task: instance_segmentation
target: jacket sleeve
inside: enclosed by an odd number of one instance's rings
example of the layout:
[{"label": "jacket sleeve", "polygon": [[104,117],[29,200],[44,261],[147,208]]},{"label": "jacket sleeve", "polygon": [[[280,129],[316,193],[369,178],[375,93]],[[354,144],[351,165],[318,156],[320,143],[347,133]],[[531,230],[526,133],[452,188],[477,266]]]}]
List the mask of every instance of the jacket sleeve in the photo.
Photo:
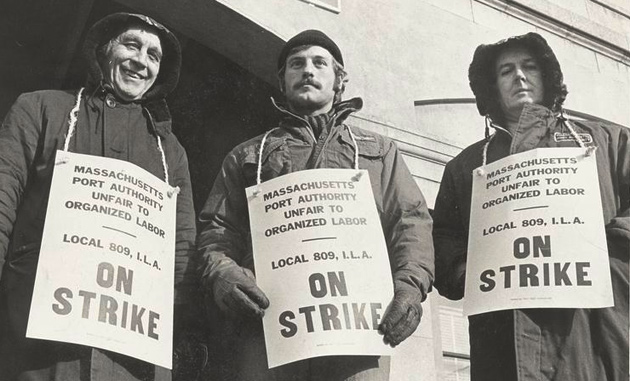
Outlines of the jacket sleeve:
[{"label": "jacket sleeve", "polygon": [[611,255],[621,255],[626,264],[630,255],[630,129],[621,127],[620,132],[616,140],[617,146],[610,147],[612,153],[611,162],[616,164],[613,175],[617,177],[616,180],[618,196],[620,204],[616,215],[606,226],[606,233],[609,249],[611,249]]},{"label": "jacket sleeve", "polygon": [[0,278],[5,261],[16,215],[28,178],[29,169],[34,160],[42,127],[37,108],[31,94],[24,94],[19,97],[6,116],[0,130]]},{"label": "jacket sleeve", "polygon": [[198,280],[195,257],[195,241],[196,237],[195,214],[192,195],[192,191],[187,156],[183,148],[177,143],[179,155],[172,172],[173,180],[171,183],[180,188],[177,201],[176,222],[175,270],[175,304],[187,303],[191,303],[191,299],[198,287]]},{"label": "jacket sleeve", "polygon": [[432,227],[432,221],[424,198],[402,158],[398,149],[393,142],[389,142],[384,158],[383,170],[381,176],[381,183],[383,187],[383,224],[392,270],[395,289],[402,286],[409,286],[419,289],[424,300],[431,289],[433,281],[434,263],[434,253],[431,233]]},{"label": "jacket sleeve", "polygon": [[435,256],[436,274],[435,285],[441,295],[453,300],[461,299],[464,294],[464,280],[467,250],[468,233],[463,220],[457,197],[456,187],[458,186],[454,180],[451,166],[447,165],[444,173],[436,200],[433,216],[434,220],[433,236],[435,247]]},{"label": "jacket sleeve", "polygon": [[231,267],[237,264],[242,266],[242,259],[248,249],[249,235],[249,219],[246,201],[245,188],[242,172],[236,156],[233,150],[225,159],[208,198],[199,216],[199,223],[198,252],[200,259],[201,282],[204,290],[210,290],[215,278],[223,269]]}]

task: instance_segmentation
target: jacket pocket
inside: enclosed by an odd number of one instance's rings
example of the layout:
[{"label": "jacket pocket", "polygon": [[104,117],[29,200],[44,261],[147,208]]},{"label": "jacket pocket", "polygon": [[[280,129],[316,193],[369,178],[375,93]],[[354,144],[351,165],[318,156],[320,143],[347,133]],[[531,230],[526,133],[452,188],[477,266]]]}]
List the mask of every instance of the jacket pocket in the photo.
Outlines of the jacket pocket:
[{"label": "jacket pocket", "polygon": [[260,154],[260,143],[246,147],[244,150],[243,163],[243,172],[248,186],[256,184],[259,161],[261,162],[261,181],[265,181],[271,179],[288,172],[284,167],[287,167],[285,139],[268,139],[264,146],[262,156]]},{"label": "jacket pocket", "polygon": [[359,152],[359,157],[368,160],[380,160],[383,158],[384,154],[383,142],[381,137],[373,135],[366,135],[362,134],[355,129],[353,131],[356,142],[356,147],[352,138],[347,130],[340,134],[340,139],[342,146],[350,149],[353,157],[354,155],[355,148],[358,148]]}]

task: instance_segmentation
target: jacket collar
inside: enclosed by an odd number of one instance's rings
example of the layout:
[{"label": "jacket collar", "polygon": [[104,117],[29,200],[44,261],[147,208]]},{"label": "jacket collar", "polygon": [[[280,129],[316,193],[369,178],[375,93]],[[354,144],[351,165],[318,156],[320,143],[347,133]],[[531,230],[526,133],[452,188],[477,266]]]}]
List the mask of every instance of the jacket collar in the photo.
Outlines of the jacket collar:
[{"label": "jacket collar", "polygon": [[[354,112],[362,110],[363,102],[359,96],[351,99],[334,104],[330,112],[331,114],[331,120],[334,120],[334,126],[343,123],[348,116]],[[280,124],[283,127],[295,127],[297,121],[301,126],[310,127],[306,119],[292,112],[284,105],[279,103],[272,97],[271,100],[275,108],[281,112],[284,117]]]},{"label": "jacket collar", "polygon": [[536,147],[541,140],[561,121],[549,108],[536,104],[525,104],[521,113],[517,127],[515,131],[510,131],[503,127],[495,124],[494,126],[497,134],[501,141],[507,140],[511,140],[510,147],[510,154],[522,152]]},{"label": "jacket collar", "polygon": [[[164,98],[147,101],[131,102],[127,104],[135,103],[139,105],[146,114],[149,121],[154,128],[156,132],[160,137],[165,138],[172,132],[172,118],[166,100]],[[94,109],[98,108],[97,104],[100,102],[105,102],[107,96],[114,96],[105,86],[99,85],[98,86],[86,87],[87,94],[86,99],[87,103]],[[118,99],[116,101],[121,104],[126,104]]]}]

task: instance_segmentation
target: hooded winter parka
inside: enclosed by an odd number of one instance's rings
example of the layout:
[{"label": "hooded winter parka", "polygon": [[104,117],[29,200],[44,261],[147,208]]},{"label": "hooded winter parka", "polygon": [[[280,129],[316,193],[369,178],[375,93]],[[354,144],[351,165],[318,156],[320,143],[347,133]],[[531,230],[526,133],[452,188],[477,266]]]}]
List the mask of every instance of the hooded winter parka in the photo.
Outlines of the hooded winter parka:
[{"label": "hooded winter parka", "polygon": [[[476,381],[494,380],[543,381],[628,381],[629,297],[630,218],[630,130],[621,126],[597,122],[571,121],[578,135],[594,139],[588,145],[596,146],[598,174],[609,255],[615,306],[601,309],[548,309],[506,310],[470,316],[469,325],[471,348],[471,380]],[[464,271],[466,262],[473,170],[482,165],[483,149],[486,139],[470,146],[447,164],[434,210],[434,238],[436,254],[436,287],[442,295],[454,300],[462,298],[464,293]],[[505,130],[498,129],[488,148],[486,162],[490,163],[510,155],[541,147],[578,147],[577,143],[563,123],[545,106],[526,104],[521,115],[517,129],[513,136]]]},{"label": "hooded winter parka", "polygon": [[[348,128],[352,128],[357,141],[360,168],[368,171],[388,250],[395,287],[411,287],[419,291],[424,299],[431,288],[433,277],[433,249],[431,233],[432,222],[424,199],[407,168],[394,142],[385,137],[345,125],[343,120],[362,107],[361,99],[355,98],[333,106],[329,132],[322,132],[317,139],[307,121],[281,108],[285,116],[279,127],[269,133],[263,148],[261,177],[263,182],[286,174],[312,168],[354,168],[355,150]],[[247,203],[244,189],[256,183],[258,161],[262,135],[235,147],[227,156],[208,199],[200,215],[200,234],[198,239],[203,287],[210,291],[215,279],[226,269],[235,265],[254,270]],[[370,380],[387,379],[389,366],[378,371],[379,364],[376,358],[348,356],[307,360],[268,370],[261,325],[254,327],[238,327],[236,370],[238,379],[277,380],[340,380],[355,374],[356,380],[363,379],[361,375],[376,370],[380,378],[365,378]]]},{"label": "hooded winter parka", "polygon": [[[77,92],[50,90],[24,94],[19,97],[7,115],[0,130],[0,261],[3,267],[0,283],[0,379],[5,380],[170,380],[170,371],[129,357],[102,350],[72,344],[24,338],[38,259],[56,151],[62,149],[68,129],[69,113],[77,101]],[[69,146],[70,152],[120,159],[136,164],[160,178],[166,179],[157,139],[161,140],[166,160],[170,185],[180,187],[177,203],[175,270],[176,302],[184,303],[191,292],[185,288],[194,282],[194,268],[189,258],[194,251],[195,225],[188,163],[185,151],[171,131],[171,120],[164,98],[177,84],[180,63],[179,45],[170,32],[158,24],[150,24],[158,27],[166,61],[155,84],[140,102],[125,103],[116,98],[102,83],[102,75],[96,59],[96,49],[111,37],[132,17],[149,24],[150,19],[140,15],[116,14],[105,18],[89,31],[84,47],[90,68],[90,80],[81,98],[76,127]],[[83,271],[77,268],[67,271]]]}]

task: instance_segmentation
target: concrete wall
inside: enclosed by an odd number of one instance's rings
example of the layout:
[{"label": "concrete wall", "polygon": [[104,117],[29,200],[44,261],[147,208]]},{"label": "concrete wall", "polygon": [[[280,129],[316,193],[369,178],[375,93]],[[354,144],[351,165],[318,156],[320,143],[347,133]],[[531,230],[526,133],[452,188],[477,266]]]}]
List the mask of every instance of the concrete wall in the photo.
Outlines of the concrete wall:
[{"label": "concrete wall", "polygon": [[[401,0],[341,1],[341,13],[335,13],[299,0],[182,0],[176,9],[167,1],[141,0],[123,0],[119,2],[162,18],[181,32],[208,45],[270,83],[275,81],[275,59],[282,42],[304,29],[317,28],[329,34],[341,47],[350,77],[346,97],[361,96],[365,102],[364,110],[355,118],[354,123],[392,137],[405,145],[418,182],[427,189],[427,197],[431,204],[439,181],[440,168],[456,151],[441,142],[453,143],[460,148],[483,136],[483,121],[452,114],[447,106],[442,117],[420,118],[414,102],[473,97],[468,85],[467,69],[476,45],[490,43],[512,35],[535,31],[546,37],[560,61],[570,93],[565,107],[630,126],[630,81],[630,19],[625,2],[618,0],[528,0],[512,1],[490,0]],[[463,133],[464,126],[472,129]]]}]

